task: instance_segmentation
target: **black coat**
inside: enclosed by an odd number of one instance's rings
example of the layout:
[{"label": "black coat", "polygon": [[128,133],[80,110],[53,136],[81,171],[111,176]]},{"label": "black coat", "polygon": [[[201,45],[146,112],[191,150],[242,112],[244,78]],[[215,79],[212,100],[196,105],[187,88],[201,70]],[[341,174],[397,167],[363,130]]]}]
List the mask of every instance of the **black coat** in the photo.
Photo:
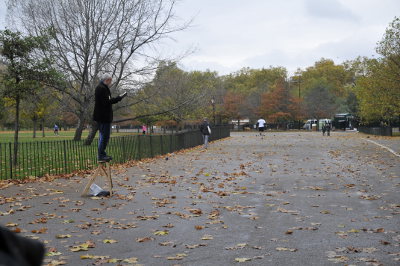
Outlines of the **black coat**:
[{"label": "black coat", "polygon": [[208,129],[209,123],[207,122],[203,122],[200,126],[200,131],[201,131],[203,135],[210,135],[210,133]]},{"label": "black coat", "polygon": [[93,116],[93,120],[98,122],[101,123],[111,123],[113,120],[113,115],[112,104],[114,104],[118,102],[123,98],[119,96],[115,98],[111,98],[111,94],[110,90],[108,86],[102,82],[101,81],[97,87],[96,86],[95,93],[95,104]]}]

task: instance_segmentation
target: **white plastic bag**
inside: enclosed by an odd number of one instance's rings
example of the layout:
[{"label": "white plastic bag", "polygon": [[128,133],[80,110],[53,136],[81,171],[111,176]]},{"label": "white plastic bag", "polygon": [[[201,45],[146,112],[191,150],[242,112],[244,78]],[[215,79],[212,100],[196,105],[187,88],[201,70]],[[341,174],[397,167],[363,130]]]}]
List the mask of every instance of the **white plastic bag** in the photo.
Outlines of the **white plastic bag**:
[{"label": "white plastic bag", "polygon": [[99,193],[103,191],[103,189],[99,186],[97,184],[93,183],[90,187],[90,192],[89,194],[93,196],[97,196]]}]

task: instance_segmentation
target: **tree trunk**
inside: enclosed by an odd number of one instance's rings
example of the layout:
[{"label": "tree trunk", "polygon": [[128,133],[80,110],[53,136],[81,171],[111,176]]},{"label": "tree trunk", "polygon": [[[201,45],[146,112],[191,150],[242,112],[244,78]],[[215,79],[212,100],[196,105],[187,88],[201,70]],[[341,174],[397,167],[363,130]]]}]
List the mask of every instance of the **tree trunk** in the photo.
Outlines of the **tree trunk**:
[{"label": "tree trunk", "polygon": [[79,118],[78,123],[78,125],[75,132],[74,139],[72,140],[76,141],[80,141],[82,136],[82,134],[84,127],[84,120],[83,118]]},{"label": "tree trunk", "polygon": [[37,120],[36,116],[33,120],[33,138],[36,138],[37,122]]},{"label": "tree trunk", "polygon": [[17,165],[18,149],[18,144],[19,126],[19,114],[20,98],[18,95],[16,98],[16,113],[15,124],[14,141],[14,147],[13,162],[13,166],[15,166]]},{"label": "tree trunk", "polygon": [[42,136],[44,139],[45,135],[45,130],[44,119],[41,120],[42,128]]},{"label": "tree trunk", "polygon": [[84,145],[91,145],[93,141],[94,137],[95,137],[98,130],[98,123],[94,121],[93,122],[92,120],[91,125],[88,137],[87,138],[84,143]]}]

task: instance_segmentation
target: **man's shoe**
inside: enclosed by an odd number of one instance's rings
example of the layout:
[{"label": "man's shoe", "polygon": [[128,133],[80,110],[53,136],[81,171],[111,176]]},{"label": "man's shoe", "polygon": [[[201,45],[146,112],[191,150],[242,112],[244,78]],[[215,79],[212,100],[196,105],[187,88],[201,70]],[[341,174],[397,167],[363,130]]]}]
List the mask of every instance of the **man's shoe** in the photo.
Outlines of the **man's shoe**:
[{"label": "man's shoe", "polygon": [[106,156],[99,158],[98,161],[101,162],[108,162],[112,160],[112,157],[110,156]]}]

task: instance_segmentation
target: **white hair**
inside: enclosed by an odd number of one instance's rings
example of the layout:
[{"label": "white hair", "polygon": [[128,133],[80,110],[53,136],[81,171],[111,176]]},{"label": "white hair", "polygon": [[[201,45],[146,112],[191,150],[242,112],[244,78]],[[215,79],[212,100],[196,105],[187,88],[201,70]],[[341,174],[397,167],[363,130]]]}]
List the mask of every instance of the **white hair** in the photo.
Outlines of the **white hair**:
[{"label": "white hair", "polygon": [[104,81],[108,79],[112,79],[112,75],[107,73],[101,75],[101,79],[99,80]]}]

